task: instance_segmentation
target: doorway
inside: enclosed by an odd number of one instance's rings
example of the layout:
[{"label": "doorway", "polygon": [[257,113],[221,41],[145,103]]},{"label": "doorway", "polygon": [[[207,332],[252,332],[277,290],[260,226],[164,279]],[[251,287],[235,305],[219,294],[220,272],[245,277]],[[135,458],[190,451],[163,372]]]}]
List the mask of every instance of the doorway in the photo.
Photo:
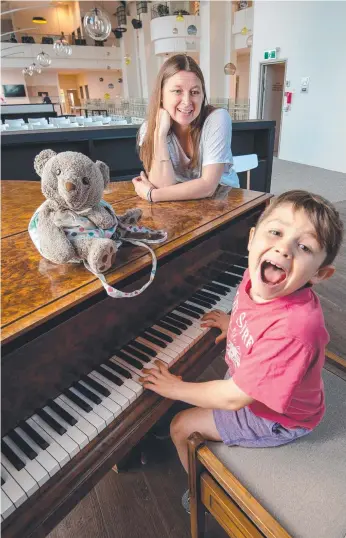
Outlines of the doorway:
[{"label": "doorway", "polygon": [[274,148],[274,155],[277,156],[279,151],[281,129],[283,105],[285,86],[286,61],[278,62],[262,63],[260,69],[259,93],[258,108],[258,118],[265,120],[272,120],[276,121]]},{"label": "doorway", "polygon": [[77,106],[77,107],[81,105],[81,103],[78,95],[78,91],[75,89],[70,89],[66,90],[67,97],[67,101],[69,112],[70,113],[75,113],[76,111],[75,107]]}]

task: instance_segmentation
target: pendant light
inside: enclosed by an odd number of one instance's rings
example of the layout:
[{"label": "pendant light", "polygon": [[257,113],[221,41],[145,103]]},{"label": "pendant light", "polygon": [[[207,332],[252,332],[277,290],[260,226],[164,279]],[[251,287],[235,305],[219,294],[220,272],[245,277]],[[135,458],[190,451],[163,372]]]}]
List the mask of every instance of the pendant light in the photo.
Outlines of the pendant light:
[{"label": "pendant light", "polygon": [[36,59],[41,67],[48,67],[51,63],[51,56],[43,51],[38,54]]},{"label": "pendant light", "polygon": [[107,14],[98,8],[94,8],[85,14],[83,22],[84,28],[87,34],[93,39],[97,41],[103,41],[109,37],[111,30],[111,23],[109,18]]},{"label": "pendant light", "polygon": [[32,22],[38,24],[47,24],[47,20],[44,17],[36,16],[32,18]]}]

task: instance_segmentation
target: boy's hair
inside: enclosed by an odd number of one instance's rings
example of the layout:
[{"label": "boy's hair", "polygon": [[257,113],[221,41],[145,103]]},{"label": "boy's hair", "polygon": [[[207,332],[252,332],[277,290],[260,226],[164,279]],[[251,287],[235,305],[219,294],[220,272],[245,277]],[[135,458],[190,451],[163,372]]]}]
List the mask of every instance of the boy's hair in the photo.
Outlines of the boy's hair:
[{"label": "boy's hair", "polygon": [[304,209],[314,227],[320,247],[324,249],[327,254],[321,267],[331,264],[335,258],[341,245],[343,236],[343,223],[340,218],[339,214],[333,205],[327,200],[321,196],[301,190],[293,190],[282,194],[275,198],[262,214],[257,223],[256,227],[268,218],[275,209],[284,204],[292,204],[294,211]]}]

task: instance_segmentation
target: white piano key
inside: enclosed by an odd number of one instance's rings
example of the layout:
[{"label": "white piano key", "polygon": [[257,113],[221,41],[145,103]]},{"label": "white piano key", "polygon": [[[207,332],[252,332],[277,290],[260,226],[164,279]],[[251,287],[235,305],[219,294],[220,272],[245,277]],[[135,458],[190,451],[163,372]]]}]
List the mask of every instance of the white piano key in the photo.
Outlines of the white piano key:
[{"label": "white piano key", "polygon": [[[116,386],[116,390],[130,401],[131,404],[136,398],[136,394],[131,390],[127,387],[123,385],[119,386],[114,384]],[[114,374],[116,373],[110,369],[106,364],[102,365],[111,373]]]},{"label": "white piano key", "polygon": [[95,414],[96,414],[105,421],[108,426],[111,422],[112,422],[114,417],[112,413],[101,404],[97,404],[93,402],[74,387],[70,387],[70,390],[80,398],[91,406]]},{"label": "white piano key", "polygon": [[72,426],[63,419],[53,410],[50,407],[46,406],[43,409],[55,420],[68,431],[65,433],[70,437],[79,445],[80,449],[84,448],[89,442],[88,438],[76,425]]},{"label": "white piano key", "polygon": [[16,433],[22,437],[32,449],[36,451],[37,455],[36,460],[46,469],[50,476],[53,476],[60,468],[58,463],[50,454],[47,450],[43,450],[24,432],[20,427],[15,428]]},{"label": "white piano key", "polygon": [[162,328],[157,325],[154,325],[153,328],[173,338],[173,342],[175,343],[179,343],[182,347],[185,346],[185,350],[186,349],[191,346],[192,339],[185,336],[184,333],[184,329],[182,334],[180,335],[174,335],[169,330]]},{"label": "white piano key", "polygon": [[69,454],[49,435],[30,417],[26,422],[45,440],[49,443],[49,447],[46,449],[53,458],[58,462],[60,467],[63,467],[70,459]]},{"label": "white piano key", "polygon": [[33,493],[39,489],[38,484],[26,470],[25,467],[18,472],[15,468],[5,456],[1,454],[2,461],[2,465],[16,482],[17,482],[27,495],[27,496],[31,496]]},{"label": "white piano key", "polygon": [[76,455],[80,450],[79,446],[69,437],[66,434],[60,435],[52,428],[42,419],[38,415],[34,414],[31,418],[48,434],[69,454],[70,458]]},{"label": "white piano key", "polygon": [[189,306],[193,307],[198,308],[204,312],[205,313],[211,312],[212,308],[202,306],[199,304],[191,302],[193,301],[187,300],[186,303],[187,307]]},{"label": "white piano key", "polygon": [[28,498],[23,489],[19,485],[11,476],[3,466],[1,469],[1,476],[5,481],[2,487],[2,491],[6,494],[12,503],[17,507],[18,507]]},{"label": "white piano key", "polygon": [[121,406],[122,410],[126,409],[130,404],[130,400],[122,395],[117,390],[117,386],[106,378],[97,372],[94,371],[87,375],[101,384],[111,392],[110,398],[116,402],[117,404]]},{"label": "white piano key", "polygon": [[33,479],[37,482],[38,486],[42,486],[49,478],[49,473],[35,460],[37,459],[30,460],[14,442],[7,436],[3,438],[8,445],[12,450],[25,464],[25,468],[27,472],[31,475]]},{"label": "white piano key", "polygon": [[102,403],[114,416],[115,417],[119,415],[122,411],[121,406],[109,397],[104,396],[95,389],[86,383],[82,380],[80,380],[80,383],[102,399]]},{"label": "white piano key", "polygon": [[3,490],[1,490],[1,515],[3,519],[6,519],[11,513],[15,511],[15,506],[13,502],[11,501]]},{"label": "white piano key", "polygon": [[59,397],[59,398],[73,409],[79,413],[82,417],[96,427],[99,433],[106,427],[106,422],[98,415],[93,412],[94,411],[87,412],[83,410],[62,393]]},{"label": "white piano key", "polygon": [[76,426],[88,437],[89,441],[93,439],[98,435],[98,431],[96,427],[88,421],[83,418],[76,410],[71,407],[58,397],[55,400],[58,405],[59,405],[77,420]]}]

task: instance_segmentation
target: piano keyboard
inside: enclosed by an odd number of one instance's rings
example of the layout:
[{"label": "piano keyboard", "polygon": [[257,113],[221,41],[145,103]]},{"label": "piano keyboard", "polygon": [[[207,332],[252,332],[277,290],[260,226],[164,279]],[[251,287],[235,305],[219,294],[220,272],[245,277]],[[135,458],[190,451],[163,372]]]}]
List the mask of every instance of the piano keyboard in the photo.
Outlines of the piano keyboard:
[{"label": "piano keyboard", "polygon": [[173,310],[115,353],[112,357],[76,382],[53,400],[47,401],[45,406],[5,435],[1,441],[1,520],[5,519],[32,495],[143,393],[143,386],[138,382],[143,367],[150,368],[158,358],[168,366],[172,366],[211,329],[200,327],[200,319],[203,314],[215,309],[230,313],[237,287],[247,266],[247,258],[243,258],[234,265],[221,264],[222,267],[211,271],[211,279]]}]

